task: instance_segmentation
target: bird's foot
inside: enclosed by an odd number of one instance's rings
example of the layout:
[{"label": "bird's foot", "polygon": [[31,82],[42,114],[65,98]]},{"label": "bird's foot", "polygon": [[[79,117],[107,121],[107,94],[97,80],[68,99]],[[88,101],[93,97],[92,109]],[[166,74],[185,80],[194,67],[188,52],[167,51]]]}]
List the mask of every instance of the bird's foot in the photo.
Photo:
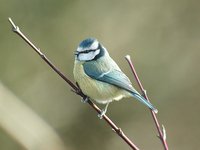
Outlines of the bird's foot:
[{"label": "bird's foot", "polygon": [[98,115],[99,119],[102,119],[105,114],[106,114],[106,110],[104,109],[102,109],[100,113]]},{"label": "bird's foot", "polygon": [[83,97],[81,100],[81,102],[85,103],[88,102],[89,98],[86,96],[87,97]]}]

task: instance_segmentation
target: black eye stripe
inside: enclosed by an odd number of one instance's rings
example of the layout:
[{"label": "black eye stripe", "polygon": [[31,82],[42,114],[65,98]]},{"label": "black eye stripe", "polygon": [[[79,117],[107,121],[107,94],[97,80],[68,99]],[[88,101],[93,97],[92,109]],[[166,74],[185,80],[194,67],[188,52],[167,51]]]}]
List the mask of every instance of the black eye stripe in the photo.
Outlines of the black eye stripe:
[{"label": "black eye stripe", "polygon": [[76,55],[87,53],[98,50],[99,48],[100,50],[100,43],[96,49],[90,49],[82,51],[78,52],[80,51],[76,51],[75,54]]},{"label": "black eye stripe", "polygon": [[92,50],[86,50],[82,52],[78,52],[81,53],[87,53],[98,50],[96,49]]},{"label": "black eye stripe", "polygon": [[87,53],[98,50],[100,46],[100,43],[96,49],[89,49],[84,51],[78,52],[79,54],[82,53]]},{"label": "black eye stripe", "polygon": [[81,54],[85,54],[89,53],[93,51],[96,51],[97,49],[93,50],[87,50],[80,52],[75,52],[75,55],[79,56],[77,55]]}]

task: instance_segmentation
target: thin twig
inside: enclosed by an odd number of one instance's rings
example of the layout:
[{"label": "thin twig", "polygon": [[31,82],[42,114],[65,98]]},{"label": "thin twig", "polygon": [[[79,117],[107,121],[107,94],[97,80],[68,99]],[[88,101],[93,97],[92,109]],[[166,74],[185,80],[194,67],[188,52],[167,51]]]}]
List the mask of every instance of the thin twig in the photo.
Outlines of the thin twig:
[{"label": "thin twig", "polygon": [[[19,27],[15,25],[11,18],[8,18],[9,21],[12,26],[12,30],[18,35],[28,44],[33,48],[36,53],[40,55],[40,56],[51,68],[71,86],[73,92],[74,92],[79,95],[83,98],[85,99],[86,97],[87,96],[83,94],[79,87],[78,87],[63,74],[58,68],[53,65],[50,61],[32,42],[20,31]],[[139,150],[139,148],[125,135],[121,129],[114,124],[110,118],[105,115],[103,115],[103,119],[111,126],[112,130],[114,130],[116,134],[122,138],[133,150]],[[88,103],[96,112],[100,114],[101,112],[101,111],[92,101],[88,99]]]},{"label": "thin twig", "polygon": [[[158,136],[162,143],[165,150],[168,150],[168,145],[166,139],[166,131],[164,127],[164,125],[162,125],[162,130],[161,128],[155,113],[150,109],[154,122],[158,131],[159,136]],[[132,61],[131,60],[130,56],[128,55],[126,56],[125,57],[128,63],[129,64],[135,78],[137,83],[138,83],[140,89],[144,97],[148,102],[149,100],[149,99],[147,95],[147,93],[142,84],[138,76]]]}]

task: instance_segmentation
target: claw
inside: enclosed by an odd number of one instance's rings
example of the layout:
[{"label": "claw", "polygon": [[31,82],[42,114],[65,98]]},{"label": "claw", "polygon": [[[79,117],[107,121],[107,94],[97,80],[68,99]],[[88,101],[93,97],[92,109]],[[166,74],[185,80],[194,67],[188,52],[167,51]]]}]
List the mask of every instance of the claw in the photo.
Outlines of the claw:
[{"label": "claw", "polygon": [[82,97],[81,102],[85,103],[88,102],[89,98],[87,97],[84,98],[83,99]]},{"label": "claw", "polygon": [[102,109],[101,113],[99,114],[98,115],[99,119],[102,119],[103,117],[106,113],[105,109]]}]

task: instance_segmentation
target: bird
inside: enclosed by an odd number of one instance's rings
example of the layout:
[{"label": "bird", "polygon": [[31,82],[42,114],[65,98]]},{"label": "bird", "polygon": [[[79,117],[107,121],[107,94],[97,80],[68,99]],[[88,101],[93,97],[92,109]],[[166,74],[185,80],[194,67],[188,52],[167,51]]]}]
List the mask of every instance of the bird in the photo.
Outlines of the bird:
[{"label": "bird", "polygon": [[[132,97],[138,100],[149,108],[157,114],[158,110],[138,92],[135,89],[129,79],[122,71],[114,60],[110,56],[106,48],[95,38],[87,38],[81,42],[78,47],[74,53],[75,57],[73,73],[75,80],[82,92],[89,98],[101,104],[106,104],[105,108],[101,110],[99,116],[101,119],[103,115],[105,115],[109,104],[114,101],[117,101],[123,98]],[[88,101],[87,97],[84,101]]]}]

